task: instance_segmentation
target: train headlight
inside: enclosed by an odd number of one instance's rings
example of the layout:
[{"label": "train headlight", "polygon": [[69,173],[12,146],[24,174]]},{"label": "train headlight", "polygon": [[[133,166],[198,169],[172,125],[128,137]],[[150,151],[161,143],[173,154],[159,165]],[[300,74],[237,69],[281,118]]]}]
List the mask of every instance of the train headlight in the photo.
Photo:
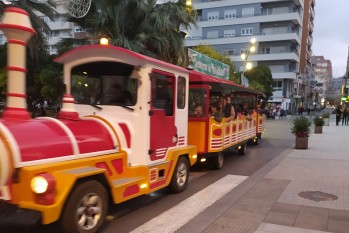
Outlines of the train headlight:
[{"label": "train headlight", "polygon": [[55,180],[53,176],[47,173],[42,173],[44,174],[39,174],[31,179],[31,188],[34,193],[38,194],[42,194],[48,191],[52,191],[54,189],[55,185]]}]

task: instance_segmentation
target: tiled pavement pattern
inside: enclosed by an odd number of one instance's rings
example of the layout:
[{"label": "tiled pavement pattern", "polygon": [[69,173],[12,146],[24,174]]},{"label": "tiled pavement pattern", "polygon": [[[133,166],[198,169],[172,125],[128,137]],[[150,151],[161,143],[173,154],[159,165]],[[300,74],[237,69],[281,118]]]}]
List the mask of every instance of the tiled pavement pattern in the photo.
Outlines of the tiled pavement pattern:
[{"label": "tiled pavement pattern", "polygon": [[[265,177],[291,180],[290,184],[279,198],[279,202],[294,204],[328,208],[335,209],[342,209],[349,210],[349,140],[349,127],[324,127],[324,135],[320,134],[312,134],[309,139],[309,150],[295,150]],[[335,195],[339,198],[335,201],[328,201],[316,202],[299,197],[298,194],[303,191],[319,191]],[[335,135],[340,130],[344,137],[331,137],[327,135]]]},{"label": "tiled pavement pattern", "polygon": [[[309,150],[295,150],[266,176],[268,178],[290,180],[290,184],[286,188],[263,222],[271,224],[266,226],[280,228],[288,226],[287,230],[274,232],[303,232],[307,229],[317,230],[321,232],[349,233],[349,145],[348,141],[349,135],[349,128],[338,126],[324,127],[324,134],[311,134],[309,141]],[[314,201],[302,198],[298,194],[304,191],[318,191],[336,195],[339,199],[324,201]],[[256,233],[273,232],[265,230],[261,224]]]},{"label": "tiled pavement pattern", "polygon": [[[226,203],[219,203],[218,207],[224,210],[222,215],[212,208],[204,213],[200,220],[193,221],[193,224],[179,232],[232,233],[320,233],[328,232],[339,233],[349,233],[349,126],[335,126],[332,121],[329,126],[323,128],[323,134],[311,134],[309,141],[309,150],[295,150],[291,148],[275,158],[265,166],[236,188],[232,194],[221,199]],[[315,201],[302,198],[297,195],[306,191],[317,191],[335,195],[339,199],[328,201]]]},{"label": "tiled pavement pattern", "polygon": [[279,225],[267,223],[262,223],[255,232],[256,233],[331,233],[329,232],[320,231],[314,230],[301,228],[297,228],[293,227]]},{"label": "tiled pavement pattern", "polygon": [[[263,222],[273,224],[286,226],[300,228],[310,229],[317,230],[322,232],[329,231],[327,232],[345,233],[349,233],[349,211],[316,207],[295,205],[277,202],[273,206],[269,213],[263,221]],[[257,231],[256,233],[262,233]],[[261,230],[261,226],[259,229]]]},{"label": "tiled pavement pattern", "polygon": [[204,232],[207,233],[241,233],[254,232],[262,222],[265,217],[269,212],[274,204],[289,182],[285,180],[267,179],[263,179],[254,186],[254,187],[228,210],[208,227]]}]

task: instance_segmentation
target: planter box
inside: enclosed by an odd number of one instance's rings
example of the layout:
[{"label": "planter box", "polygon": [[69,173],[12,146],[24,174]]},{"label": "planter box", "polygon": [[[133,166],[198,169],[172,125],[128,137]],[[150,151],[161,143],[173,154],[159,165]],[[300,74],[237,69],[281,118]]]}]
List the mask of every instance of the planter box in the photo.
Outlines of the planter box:
[{"label": "planter box", "polygon": [[295,144],[295,149],[307,149],[308,147],[308,137],[297,137],[296,135]]},{"label": "planter box", "polygon": [[323,118],[324,122],[324,126],[329,126],[329,118]]},{"label": "planter box", "polygon": [[315,126],[314,129],[314,133],[317,134],[322,134],[322,130],[323,126]]}]

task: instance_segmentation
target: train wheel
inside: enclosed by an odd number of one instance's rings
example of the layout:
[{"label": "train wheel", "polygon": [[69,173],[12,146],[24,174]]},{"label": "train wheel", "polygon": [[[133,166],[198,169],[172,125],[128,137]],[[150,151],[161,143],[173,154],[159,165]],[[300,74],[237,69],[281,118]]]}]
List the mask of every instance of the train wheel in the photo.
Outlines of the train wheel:
[{"label": "train wheel", "polygon": [[63,232],[70,233],[96,233],[103,223],[106,217],[107,213],[108,203],[107,194],[105,189],[99,182],[95,181],[88,181],[78,185],[74,190],[70,196],[66,204],[61,216],[61,225]]},{"label": "train wheel", "polygon": [[224,154],[221,152],[217,152],[216,155],[217,156],[212,159],[214,159],[213,164],[213,169],[218,170],[219,170],[223,167],[224,163]]},{"label": "train wheel", "polygon": [[174,193],[178,193],[184,191],[186,188],[188,183],[189,175],[189,165],[188,161],[185,157],[181,156],[183,157],[179,157],[173,174],[171,180],[169,187],[170,191]]},{"label": "train wheel", "polygon": [[245,143],[241,145],[240,144],[240,148],[238,150],[239,155],[245,155],[247,152],[247,144]]}]

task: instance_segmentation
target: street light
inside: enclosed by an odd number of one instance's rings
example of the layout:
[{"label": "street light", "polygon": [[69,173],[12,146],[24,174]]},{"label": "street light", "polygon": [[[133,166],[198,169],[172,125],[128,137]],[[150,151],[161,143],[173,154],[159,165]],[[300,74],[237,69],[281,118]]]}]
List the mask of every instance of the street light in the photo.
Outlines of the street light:
[{"label": "street light", "polygon": [[[256,44],[256,39],[254,38],[253,37],[250,41],[249,47],[247,51],[245,53],[241,53],[240,57],[244,62],[243,68],[241,73],[240,74],[240,84],[242,84],[246,82],[248,83],[248,80],[245,78],[244,77],[243,72],[244,74],[245,70],[250,70],[253,66],[251,62],[248,62],[248,57],[250,53],[254,53],[256,51],[255,42]],[[244,78],[244,82],[243,80]]]},{"label": "street light", "polygon": [[246,70],[244,69],[249,70],[253,67],[251,62],[248,62],[248,57],[250,53],[254,53],[256,51],[255,42],[256,44],[256,39],[254,38],[253,37],[250,41],[249,47],[247,51],[245,52],[247,53],[241,53],[241,58],[244,62],[243,71],[241,72],[243,72]]}]

